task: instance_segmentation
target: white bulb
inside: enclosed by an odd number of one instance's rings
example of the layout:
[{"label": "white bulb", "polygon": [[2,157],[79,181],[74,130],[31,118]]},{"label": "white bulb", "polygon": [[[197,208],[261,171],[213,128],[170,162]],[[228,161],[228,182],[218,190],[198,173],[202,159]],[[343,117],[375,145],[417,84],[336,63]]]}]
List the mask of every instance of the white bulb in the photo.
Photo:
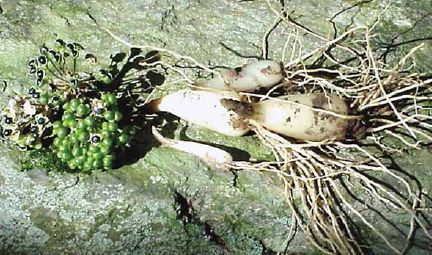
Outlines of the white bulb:
[{"label": "white bulb", "polygon": [[249,131],[249,125],[247,119],[238,115],[234,111],[226,109],[221,103],[221,99],[228,98],[239,98],[233,95],[230,95],[208,91],[196,90],[189,90],[185,89],[174,92],[160,99],[157,106],[158,110],[169,112],[189,122],[209,129],[229,136],[241,136]]},{"label": "white bulb", "polygon": [[200,80],[195,84],[198,86],[221,90],[248,91],[253,91],[263,87],[264,89],[275,85],[281,81],[283,77],[283,70],[281,64],[275,61],[269,60],[262,60],[247,64],[239,68],[232,69],[221,72],[221,76],[217,76],[209,80]]}]

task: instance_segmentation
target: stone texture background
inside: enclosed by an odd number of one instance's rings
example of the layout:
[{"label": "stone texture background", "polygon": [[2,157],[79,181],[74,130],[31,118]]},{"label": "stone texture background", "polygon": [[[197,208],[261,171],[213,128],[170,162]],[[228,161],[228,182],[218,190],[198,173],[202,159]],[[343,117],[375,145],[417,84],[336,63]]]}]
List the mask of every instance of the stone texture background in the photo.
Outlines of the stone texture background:
[{"label": "stone texture background", "polygon": [[[214,172],[189,155],[164,148],[153,148],[135,163],[116,170],[88,175],[46,173],[43,169],[19,172],[19,156],[1,145],[0,152],[0,254],[222,254],[228,251],[234,254],[271,254],[282,251],[291,220],[280,192],[278,181],[269,176],[248,172],[238,172],[237,187],[233,187],[234,176],[229,173]],[[260,56],[262,35],[268,30],[275,18],[266,1],[198,0],[153,1],[143,0],[101,1],[71,0],[63,1],[47,0],[27,1],[0,0],[0,78],[7,81],[18,91],[30,81],[26,73],[28,59],[36,54],[39,46],[57,38],[79,42],[100,58],[98,63],[107,63],[111,53],[127,49],[94,25],[93,19],[119,36],[136,44],[147,44],[168,48],[214,66],[236,66],[245,62],[244,56]],[[370,25],[380,16],[375,43],[384,45],[393,39],[397,42],[432,36],[432,3],[428,0],[400,0],[396,1],[367,1],[340,14],[333,19],[340,29],[351,24]],[[286,3],[289,10],[297,21],[323,35],[332,35],[332,24],[328,21],[337,13],[360,2],[349,0],[293,0]],[[267,158],[270,152],[259,146],[252,137],[228,138],[194,127],[189,127],[185,134],[191,139],[240,148],[249,152],[253,158]],[[405,170],[417,176],[426,187],[431,185],[431,153],[425,150],[399,156],[399,162]],[[269,58],[281,59],[285,31],[279,27],[269,38]],[[176,197],[187,199],[194,209],[190,223],[184,224],[177,217]],[[421,71],[431,71],[432,44],[426,41],[426,46],[415,55]],[[315,252],[299,235],[288,250],[290,254]],[[305,36],[304,44],[305,50],[320,45],[320,41]],[[395,56],[413,47],[414,43],[404,45]],[[274,7],[280,1],[269,1]]]}]

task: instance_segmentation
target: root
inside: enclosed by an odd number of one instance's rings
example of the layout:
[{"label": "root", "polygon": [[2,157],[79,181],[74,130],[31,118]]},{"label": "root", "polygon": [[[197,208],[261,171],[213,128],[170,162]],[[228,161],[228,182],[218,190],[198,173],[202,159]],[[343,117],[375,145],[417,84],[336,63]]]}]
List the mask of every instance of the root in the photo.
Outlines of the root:
[{"label": "root", "polygon": [[[380,57],[372,47],[373,28],[355,27],[332,39],[328,39],[302,26],[291,19],[283,7],[280,12],[267,0],[269,7],[277,17],[262,40],[262,53],[265,58],[269,52],[267,40],[274,29],[282,23],[288,31],[281,58],[285,63],[285,79],[264,94],[240,93],[243,97],[261,100],[281,100],[283,95],[313,93],[335,94],[345,99],[351,108],[350,115],[342,115],[320,109],[314,110],[355,121],[360,131],[353,130],[352,137],[344,141],[298,142],[276,134],[251,121],[251,125],[258,139],[272,151],[275,160],[271,162],[234,162],[230,167],[235,170],[264,172],[279,177],[283,184],[282,190],[294,223],[290,227],[286,243],[287,248],[299,229],[304,233],[308,241],[317,249],[326,254],[369,254],[375,249],[370,240],[379,240],[394,253],[402,254],[409,249],[416,232],[420,232],[428,242],[432,242],[431,225],[428,215],[432,209],[425,202],[425,192],[415,178],[405,173],[381,155],[383,151],[400,153],[406,147],[417,149],[432,143],[432,97],[431,80],[427,75],[410,72],[415,65],[411,60],[413,55],[422,45],[416,46],[393,67],[379,61]],[[104,30],[114,38],[129,47],[155,50],[167,56],[168,60],[152,62],[153,67],[159,65],[178,74],[181,78],[175,82],[185,82],[192,87],[195,79],[187,75],[182,68],[176,65],[180,60],[210,74],[219,75],[219,73],[191,58],[166,49],[144,45],[133,45],[121,39],[108,30]],[[323,46],[304,53],[300,34],[304,32],[323,41]],[[396,215],[408,216],[406,226],[395,221]],[[361,146],[364,141],[371,141],[375,146]]]},{"label": "root", "polygon": [[[410,244],[414,229],[420,228],[428,238],[432,240],[428,227],[422,220],[420,216],[423,212],[422,203],[422,191],[405,175],[396,169],[392,169],[383,164],[380,160],[365,149],[357,145],[343,143],[339,142],[308,146],[299,146],[276,134],[270,132],[257,124],[253,123],[255,132],[260,140],[271,148],[277,161],[257,164],[246,162],[236,162],[233,167],[247,171],[259,171],[277,175],[284,184],[284,193],[286,201],[299,227],[314,246],[321,251],[328,254],[367,254],[371,248],[360,234],[367,228],[395,253],[401,254]],[[388,207],[397,214],[403,213],[410,216],[409,231],[400,229],[397,222],[390,222],[391,216],[381,213],[384,206]],[[399,233],[407,241],[403,244],[395,242],[387,235],[392,232]],[[384,226],[375,224],[382,221],[390,223]],[[398,188],[393,185],[399,183]]]},{"label": "root", "polygon": [[[261,100],[281,100],[283,94],[295,94],[314,93],[337,94],[348,102],[352,111],[350,115],[336,117],[358,120],[358,126],[362,127],[362,135],[353,135],[352,140],[341,141],[305,142],[298,143],[267,130],[255,122],[251,121],[254,130],[260,141],[272,151],[275,161],[262,163],[236,162],[232,167],[239,170],[263,172],[278,176],[282,180],[284,197],[292,213],[292,217],[311,244],[323,253],[332,254],[368,254],[376,248],[369,241],[378,239],[394,253],[403,255],[410,247],[417,230],[428,242],[432,242],[432,228],[426,213],[432,209],[426,206],[425,193],[418,181],[381,156],[375,155],[381,152],[372,146],[366,147],[359,144],[364,140],[372,141],[384,152],[402,152],[404,145],[417,150],[425,145],[432,144],[432,121],[431,112],[432,98],[431,81],[427,75],[410,72],[415,65],[411,60],[413,54],[423,46],[417,45],[392,67],[380,61],[370,43],[373,30],[365,27],[353,28],[333,39],[329,40],[295,24],[283,10],[279,12],[267,1],[274,13],[289,26],[294,24],[293,32],[287,36],[282,56],[291,60],[285,64],[286,78],[282,83],[269,90],[265,95],[250,93],[241,93],[248,98],[257,98]],[[323,46],[302,54],[301,41],[298,37],[298,28],[325,41]],[[396,215],[404,215],[406,225],[402,227],[400,222],[395,222]],[[309,59],[322,59],[320,67],[308,64]],[[287,49],[291,49],[291,57],[286,56]],[[394,149],[395,141],[401,144]],[[319,112],[323,109],[312,109]]]}]

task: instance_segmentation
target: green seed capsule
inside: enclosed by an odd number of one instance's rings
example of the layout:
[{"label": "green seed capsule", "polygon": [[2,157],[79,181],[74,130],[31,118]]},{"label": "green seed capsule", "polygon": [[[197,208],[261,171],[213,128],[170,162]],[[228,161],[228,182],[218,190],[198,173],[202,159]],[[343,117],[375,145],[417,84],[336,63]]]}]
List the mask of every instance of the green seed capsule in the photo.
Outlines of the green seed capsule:
[{"label": "green seed capsule", "polygon": [[63,120],[70,120],[74,119],[74,114],[71,112],[67,111],[63,114],[62,119]]},{"label": "green seed capsule", "polygon": [[125,144],[129,141],[129,137],[126,133],[122,133],[119,137],[118,139],[119,139],[120,144]]},{"label": "green seed capsule", "polygon": [[64,151],[63,154],[63,159],[65,159],[67,161],[73,158],[73,156],[71,152],[69,151]]},{"label": "green seed capsule", "polygon": [[104,138],[102,141],[102,144],[105,146],[110,147],[112,145],[113,141],[112,139],[107,137],[108,138]]},{"label": "green seed capsule", "polygon": [[86,124],[88,128],[92,128],[96,125],[96,121],[94,117],[90,116],[89,116],[84,119],[85,123]]},{"label": "green seed capsule", "polygon": [[90,111],[89,107],[85,104],[79,104],[76,109],[76,114],[81,117],[86,116]]},{"label": "green seed capsule", "polygon": [[104,114],[104,118],[109,121],[114,121],[115,119],[115,112],[111,111],[106,111]]},{"label": "green seed capsule", "polygon": [[73,170],[77,168],[77,166],[75,162],[76,161],[71,160],[69,162],[68,160],[68,164],[67,162],[69,168]]},{"label": "green seed capsule", "polygon": [[82,142],[85,142],[89,140],[89,133],[86,131],[82,131],[78,133],[79,140]]},{"label": "green seed capsule", "polygon": [[69,126],[70,128],[74,128],[77,127],[78,123],[78,121],[74,119],[73,119],[69,121]]},{"label": "green seed capsule", "polygon": [[111,169],[113,164],[113,158],[111,157],[107,157],[112,155],[108,155],[103,158],[103,163],[104,169]]},{"label": "green seed capsule", "polygon": [[63,104],[63,109],[66,110],[64,111],[69,110],[70,104],[68,100],[67,102]]},{"label": "green seed capsule", "polygon": [[79,157],[76,157],[73,159],[74,163],[79,167],[77,168],[81,168],[84,162],[85,162],[85,158],[82,156],[77,156]]},{"label": "green seed capsule", "polygon": [[117,103],[117,99],[115,95],[111,94],[107,94],[106,97],[106,102],[110,105],[116,105]]},{"label": "green seed capsule", "polygon": [[119,111],[115,111],[114,114],[114,120],[117,122],[121,120],[122,118],[122,113]]},{"label": "green seed capsule", "polygon": [[100,153],[104,155],[105,155],[109,154],[111,150],[110,148],[111,147],[104,144],[103,143],[100,147]]},{"label": "green seed capsule", "polygon": [[53,142],[53,144],[56,148],[57,147],[61,146],[62,142],[62,140],[60,138],[56,137]]},{"label": "green seed capsule", "polygon": [[77,109],[80,104],[80,103],[79,99],[75,98],[74,98],[70,101],[69,105],[71,110],[77,110]]},{"label": "green seed capsule", "polygon": [[109,122],[104,121],[103,123],[102,121],[101,127],[102,125],[102,129],[108,130],[108,128]]},{"label": "green seed capsule", "polygon": [[87,143],[83,144],[80,144],[80,148],[82,149],[82,155],[86,155],[87,151],[88,151],[89,147]]},{"label": "green seed capsule", "polygon": [[69,120],[63,120],[63,124],[65,127],[69,127]]},{"label": "green seed capsule", "polygon": [[44,105],[48,104],[49,100],[49,97],[47,93],[42,93],[44,94],[41,94],[39,98],[39,102],[43,105]]},{"label": "green seed capsule", "polygon": [[93,168],[96,169],[101,169],[103,166],[103,161],[99,159],[95,159],[97,160],[94,160],[93,164]]},{"label": "green seed capsule", "polygon": [[104,157],[103,160],[104,165],[107,165],[112,166],[113,160],[113,158],[112,157],[108,157],[112,155],[108,155]]},{"label": "green seed capsule", "polygon": [[101,153],[103,152],[97,152],[93,154],[93,157],[97,160],[102,160],[104,158],[104,154]]},{"label": "green seed capsule", "polygon": [[64,152],[64,151],[68,150],[68,146],[67,145],[63,145],[63,144],[59,146],[58,149],[60,152]]},{"label": "green seed capsule", "polygon": [[88,171],[92,169],[92,164],[93,162],[90,163],[86,161],[83,165],[83,169],[84,171]]},{"label": "green seed capsule", "polygon": [[56,130],[56,135],[61,138],[64,138],[68,133],[68,131],[66,127],[60,127],[54,130]]},{"label": "green seed capsule", "polygon": [[72,150],[72,155],[75,157],[81,156],[82,154],[82,148],[78,146],[75,146]]},{"label": "green seed capsule", "polygon": [[88,156],[86,160],[86,163],[90,163],[88,164],[92,165],[94,161],[94,158],[93,158],[91,153],[90,156],[88,152],[87,155]]},{"label": "green seed capsule", "polygon": [[101,134],[102,135],[102,139],[112,139],[113,137],[113,132],[107,130],[103,130]]},{"label": "green seed capsule", "polygon": [[70,147],[69,146],[71,145],[70,138],[69,140],[70,136],[68,136],[62,139],[62,146]]},{"label": "green seed capsule", "polygon": [[94,153],[90,150],[88,150],[87,153],[87,157],[89,157],[93,158]]},{"label": "green seed capsule", "polygon": [[78,144],[80,140],[79,141],[79,137],[77,133],[72,134],[74,135],[70,135],[70,140],[72,144]]},{"label": "green seed capsule", "polygon": [[108,126],[108,130],[114,132],[117,130],[118,126],[119,125],[115,122],[110,122]]},{"label": "green seed capsule", "polygon": [[63,126],[62,122],[58,120],[56,121],[55,121],[52,123],[53,129],[57,129]]},{"label": "green seed capsule", "polygon": [[99,147],[94,145],[90,145],[92,146],[89,146],[89,151],[93,152],[91,153],[96,153],[100,151]]},{"label": "green seed capsule", "polygon": [[87,126],[84,120],[83,119],[79,119],[81,120],[78,120],[77,127],[77,129],[81,130],[85,130],[87,127]]}]

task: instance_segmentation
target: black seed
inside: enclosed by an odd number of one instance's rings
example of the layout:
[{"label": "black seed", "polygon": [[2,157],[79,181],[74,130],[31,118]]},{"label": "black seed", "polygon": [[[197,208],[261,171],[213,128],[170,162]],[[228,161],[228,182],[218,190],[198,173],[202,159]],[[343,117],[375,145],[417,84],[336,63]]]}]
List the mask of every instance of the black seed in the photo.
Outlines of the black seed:
[{"label": "black seed", "polygon": [[49,52],[55,60],[57,62],[61,61],[60,60],[60,56],[61,58],[60,54],[59,54],[55,51],[51,49],[50,51],[49,49]]},{"label": "black seed", "polygon": [[72,50],[72,53],[73,57],[78,57],[79,54],[77,50]]},{"label": "black seed", "polygon": [[4,120],[5,123],[8,124],[12,123],[12,118],[7,116],[6,116]]},{"label": "black seed", "polygon": [[84,48],[81,44],[77,43],[73,43],[73,44],[75,47],[76,48],[79,50],[83,50]]},{"label": "black seed", "polygon": [[76,50],[75,49],[75,45],[74,45],[70,43],[66,44],[66,47],[70,49],[72,51]]},{"label": "black seed", "polygon": [[36,67],[35,66],[31,66],[29,70],[29,74],[33,75],[34,74],[36,73]]},{"label": "black seed", "polygon": [[38,86],[42,83],[43,79],[38,78],[36,81],[36,85]]},{"label": "black seed", "polygon": [[58,39],[55,41],[61,45],[61,46],[65,46],[66,42],[65,44],[64,40],[60,39]]},{"label": "black seed", "polygon": [[[117,52],[119,53],[111,54],[110,57],[114,63],[115,62],[118,63],[124,60],[127,55],[126,53],[122,52]],[[132,52],[131,55],[136,56]],[[141,51],[140,49],[139,51]]]},{"label": "black seed", "polygon": [[35,67],[36,63],[37,65],[36,59],[30,59],[28,63],[29,67]]},{"label": "black seed", "polygon": [[45,46],[41,46],[39,49],[40,54],[45,55],[46,55],[49,49]]},{"label": "black seed", "polygon": [[53,119],[57,119],[61,117],[62,113],[63,112],[59,109],[55,109],[52,113],[52,117]]},{"label": "black seed", "polygon": [[36,126],[31,126],[30,128],[30,132],[33,133],[37,132],[38,131],[38,127]]},{"label": "black seed", "polygon": [[35,93],[36,91],[36,89],[32,87],[28,89],[30,90],[27,92],[31,95]]},{"label": "black seed", "polygon": [[12,134],[12,130],[8,129],[7,129],[3,131],[3,135],[6,136],[8,136]]},{"label": "black seed", "polygon": [[47,62],[47,58],[46,57],[42,55],[43,56],[39,56],[38,58],[38,62],[43,65],[45,65]]},{"label": "black seed", "polygon": [[41,117],[37,119],[37,123],[41,125],[46,123],[46,119],[43,117]]},{"label": "black seed", "polygon": [[45,75],[45,71],[41,69],[42,70],[38,70],[36,74],[36,75],[39,79],[43,79]]},{"label": "black seed", "polygon": [[93,54],[86,54],[85,57],[85,59],[89,61],[91,63],[96,63],[97,61],[96,55],[95,57]]},{"label": "black seed", "polygon": [[40,93],[38,92],[34,92],[36,93],[32,94],[32,97],[35,98],[39,98],[40,97]]},{"label": "black seed", "polygon": [[93,137],[92,135],[91,142],[94,143],[99,143],[101,139],[100,136],[96,135],[94,135]]}]

